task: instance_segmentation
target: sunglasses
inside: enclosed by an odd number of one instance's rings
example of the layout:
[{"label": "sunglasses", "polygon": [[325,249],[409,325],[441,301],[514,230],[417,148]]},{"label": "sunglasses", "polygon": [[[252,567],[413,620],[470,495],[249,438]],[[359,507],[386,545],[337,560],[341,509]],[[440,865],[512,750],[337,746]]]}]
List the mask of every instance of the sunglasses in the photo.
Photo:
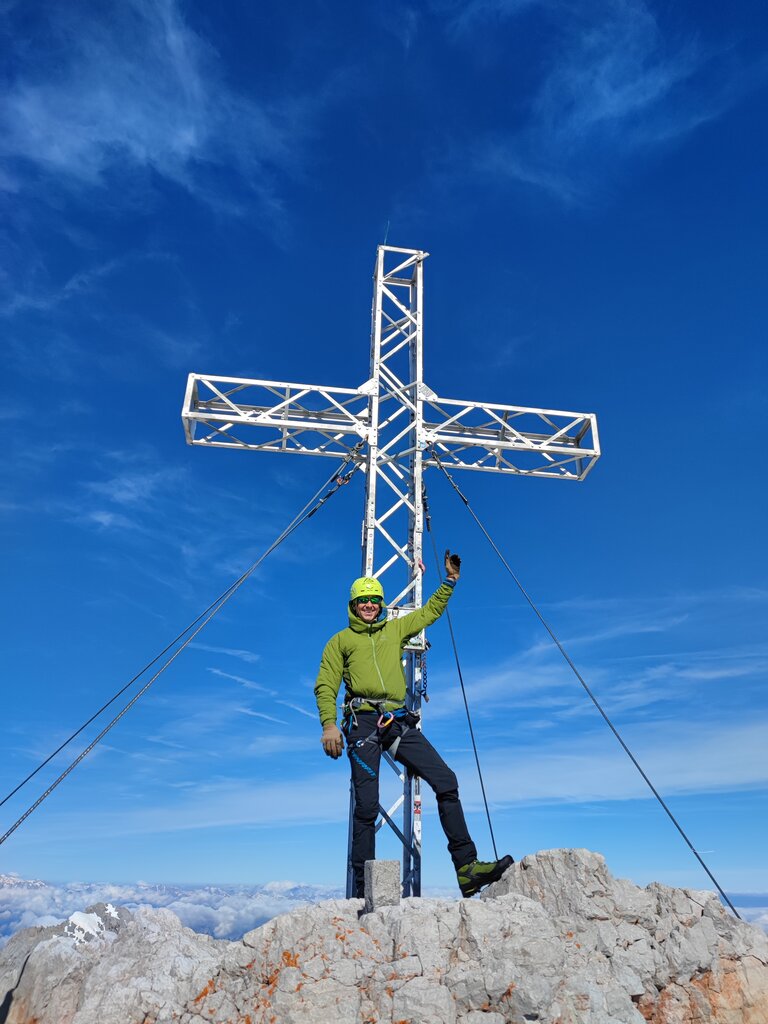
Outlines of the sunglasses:
[{"label": "sunglasses", "polygon": [[361,597],[355,600],[357,604],[364,604],[371,603],[375,605],[381,605],[383,602],[383,598],[380,596],[375,595],[371,596]]}]

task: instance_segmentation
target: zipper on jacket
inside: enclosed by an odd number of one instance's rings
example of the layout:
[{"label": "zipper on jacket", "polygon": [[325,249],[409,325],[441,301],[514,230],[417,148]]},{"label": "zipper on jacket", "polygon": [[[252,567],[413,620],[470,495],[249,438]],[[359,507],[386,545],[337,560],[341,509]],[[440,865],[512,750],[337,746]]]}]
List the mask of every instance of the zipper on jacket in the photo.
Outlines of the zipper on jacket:
[{"label": "zipper on jacket", "polygon": [[372,631],[369,631],[369,637],[371,642],[374,665],[382,688],[382,692],[386,695],[386,689],[383,678],[381,674],[376,656],[374,637]]}]

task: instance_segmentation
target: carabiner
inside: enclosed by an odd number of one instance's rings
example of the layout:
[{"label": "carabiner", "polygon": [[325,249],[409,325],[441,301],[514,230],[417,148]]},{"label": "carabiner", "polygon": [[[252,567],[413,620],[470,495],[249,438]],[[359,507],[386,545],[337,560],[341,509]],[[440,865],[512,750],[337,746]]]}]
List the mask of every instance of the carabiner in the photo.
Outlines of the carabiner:
[{"label": "carabiner", "polygon": [[394,715],[391,711],[386,711],[379,716],[377,723],[377,728],[379,731],[383,731],[391,725],[394,720]]}]

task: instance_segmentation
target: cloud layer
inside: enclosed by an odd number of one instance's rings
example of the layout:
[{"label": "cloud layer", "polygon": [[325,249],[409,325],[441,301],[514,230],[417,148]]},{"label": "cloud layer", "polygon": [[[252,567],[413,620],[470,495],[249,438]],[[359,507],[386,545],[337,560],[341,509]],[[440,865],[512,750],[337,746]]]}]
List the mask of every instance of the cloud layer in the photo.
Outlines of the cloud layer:
[{"label": "cloud layer", "polygon": [[144,906],[167,908],[174,912],[186,926],[220,939],[235,939],[272,918],[305,904],[343,896],[343,892],[329,887],[307,886],[288,881],[276,881],[253,887],[220,886],[182,887],[171,885],[84,883],[56,885],[22,879],[17,876],[0,875],[0,948],[18,929],[55,924],[97,902],[111,902],[131,910]]}]

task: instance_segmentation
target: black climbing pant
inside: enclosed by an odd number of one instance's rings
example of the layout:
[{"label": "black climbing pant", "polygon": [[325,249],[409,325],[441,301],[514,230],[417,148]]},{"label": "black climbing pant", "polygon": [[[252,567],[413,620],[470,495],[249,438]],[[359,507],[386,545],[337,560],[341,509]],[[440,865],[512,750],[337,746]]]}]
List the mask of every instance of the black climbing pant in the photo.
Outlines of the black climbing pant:
[{"label": "black climbing pant", "polygon": [[399,734],[400,739],[394,759],[429,784],[436,794],[439,818],[448,842],[448,849],[456,869],[476,859],[476,848],[469,834],[459,797],[457,777],[421,732],[415,728],[405,729],[397,720],[379,736],[377,729],[378,714],[374,712],[357,712],[357,720],[346,723],[345,732],[355,798],[353,821],[351,858],[355,878],[356,896],[364,896],[364,862],[375,857],[375,827],[379,805],[379,773],[382,747],[387,750]]}]

